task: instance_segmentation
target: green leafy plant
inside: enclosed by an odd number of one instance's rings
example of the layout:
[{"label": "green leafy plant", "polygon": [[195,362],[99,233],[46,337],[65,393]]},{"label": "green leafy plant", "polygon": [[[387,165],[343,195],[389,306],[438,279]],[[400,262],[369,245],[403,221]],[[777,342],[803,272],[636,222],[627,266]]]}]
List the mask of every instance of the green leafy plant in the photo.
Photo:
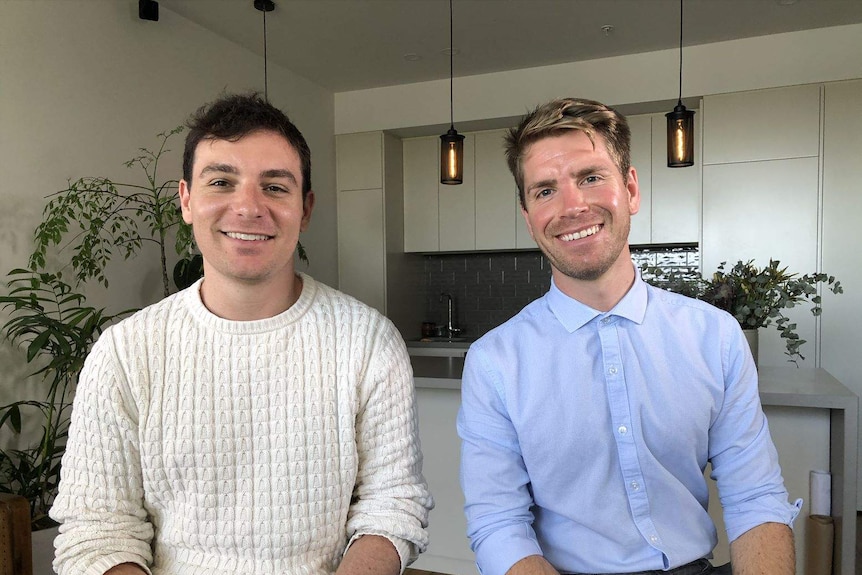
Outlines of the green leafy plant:
[{"label": "green leafy plant", "polygon": [[755,329],[775,325],[785,342],[787,359],[797,365],[799,360],[805,360],[799,349],[807,341],[800,338],[796,331],[797,325],[784,314],[784,310],[804,304],[810,304],[812,314],[816,316],[822,314],[821,297],[817,288],[822,285],[835,294],[843,293],[843,287],[835,277],[822,273],[800,275],[790,272],[776,260],[771,260],[767,266],[757,267],[752,260],[745,262],[740,260],[731,269],[726,269],[726,262],[721,263],[711,277],[703,278],[697,273],[689,271],[681,272],[652,267],[644,268],[644,278],[657,286],[705,301],[732,314],[743,329]]},{"label": "green leafy plant", "polygon": [[47,253],[50,247],[71,248],[72,254],[70,264],[78,284],[93,279],[107,287],[106,266],[117,252],[127,259],[138,252],[144,243],[152,243],[158,246],[164,297],[171,293],[168,273],[166,249],[170,230],[176,228],[175,249],[177,254],[189,256],[193,249],[192,229],[183,221],[177,198],[178,179],[158,180],[159,161],[168,150],[166,146],[170,138],[183,131],[181,126],[159,134],[160,144],[156,151],[140,148],[140,154],[124,163],[127,168],[140,168],[147,184],[116,182],[106,177],[83,177],[69,183],[67,188],[51,195],[43,213],[43,219],[35,231],[36,247],[30,258],[30,270],[45,269]]},{"label": "green leafy plant", "polygon": [[[21,494],[30,501],[32,526],[34,530],[53,524],[47,514],[58,487],[61,460],[68,432],[72,398],[81,368],[93,343],[107,324],[135,310],[112,313],[88,305],[79,288],[90,279],[107,287],[106,265],[117,255],[128,258],[137,254],[145,244],[154,243],[158,247],[164,295],[170,294],[166,250],[171,233],[175,233],[175,250],[186,262],[194,258],[191,228],[183,222],[177,200],[177,180],[158,180],[159,163],[166,152],[169,139],[183,130],[177,128],[158,135],[160,145],[154,151],[144,148],[124,165],[143,172],[142,184],[117,182],[105,177],[85,177],[70,181],[67,188],[50,195],[34,237],[35,248],[29,259],[29,269],[14,269],[8,275],[9,294],[0,298],[0,304],[11,317],[1,328],[6,340],[25,351],[27,363],[37,366],[34,374],[46,382],[47,391],[43,397],[16,401],[0,408],[0,429],[10,429],[19,436],[30,422],[42,428],[38,441],[22,448],[0,450],[0,492]],[[58,271],[48,271],[46,262],[53,261],[55,247],[60,258],[70,249],[71,255]],[[192,267],[187,273],[198,277],[202,270]]]},{"label": "green leafy plant", "polygon": [[19,400],[0,408],[0,429],[7,425],[17,434],[21,434],[23,421],[28,411],[41,419],[41,435],[37,443],[24,449],[0,449],[0,492],[22,494],[30,503],[32,528],[36,530],[54,525],[47,514],[53,501],[60,478],[60,462],[68,432],[72,393],[85,358],[91,346],[106,324],[127,313],[108,315],[104,310],[86,306],[84,296],[76,292],[56,274],[20,269],[10,271],[10,295],[0,297],[0,304],[11,311],[11,318],[2,327],[4,337],[25,350],[27,362],[40,365],[33,375],[41,375],[49,386],[44,400]]}]

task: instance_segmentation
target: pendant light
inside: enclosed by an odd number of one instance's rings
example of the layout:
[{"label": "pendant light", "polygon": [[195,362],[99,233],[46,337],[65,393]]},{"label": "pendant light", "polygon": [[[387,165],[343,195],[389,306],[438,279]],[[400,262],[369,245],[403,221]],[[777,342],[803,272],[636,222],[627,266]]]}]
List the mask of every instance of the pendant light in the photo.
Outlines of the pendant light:
[{"label": "pendant light", "polygon": [[454,127],[453,84],[453,13],[452,0],[449,0],[450,16],[450,46],[449,50],[450,60],[450,127],[446,134],[440,135],[441,143],[440,161],[441,165],[441,184],[458,185],[463,182],[463,144],[465,136],[458,134]]},{"label": "pendant light", "polygon": [[680,0],[680,36],[679,95],[678,102],[673,111],[666,114],[667,122],[667,166],[671,168],[687,167],[694,165],[694,118],[695,112],[686,109],[681,100],[683,71],[682,65],[683,33],[683,0]]},{"label": "pendant light", "polygon": [[263,27],[264,61],[264,98],[268,103],[268,86],[267,63],[267,45],[266,22],[266,13],[275,10],[275,4],[273,0],[254,0],[253,2],[254,8],[262,12],[263,14]]}]

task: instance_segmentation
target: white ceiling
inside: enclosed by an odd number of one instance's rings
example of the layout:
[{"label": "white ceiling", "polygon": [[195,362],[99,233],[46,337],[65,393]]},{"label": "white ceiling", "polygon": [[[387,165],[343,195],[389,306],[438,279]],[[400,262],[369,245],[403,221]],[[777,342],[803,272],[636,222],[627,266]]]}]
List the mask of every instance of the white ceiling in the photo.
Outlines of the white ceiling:
[{"label": "white ceiling", "polygon": [[[449,0],[275,0],[276,10],[266,15],[267,58],[335,92],[446,78],[449,73]],[[454,0],[454,69],[455,77],[673,48],[679,45],[679,0]],[[862,0],[684,0],[684,46],[741,38],[862,22]],[[263,56],[263,13],[253,8],[253,0],[160,0],[160,5]],[[862,45],[857,52],[846,57],[859,59]],[[602,32],[605,25],[613,26],[611,33]],[[408,53],[418,58],[412,61],[405,58]]]}]

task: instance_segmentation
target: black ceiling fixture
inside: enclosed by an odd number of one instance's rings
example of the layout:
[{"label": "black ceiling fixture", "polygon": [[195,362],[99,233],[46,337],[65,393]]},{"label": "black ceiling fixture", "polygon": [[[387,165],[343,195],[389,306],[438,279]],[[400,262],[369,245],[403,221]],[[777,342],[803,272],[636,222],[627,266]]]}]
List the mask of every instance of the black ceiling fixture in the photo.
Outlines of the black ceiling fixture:
[{"label": "black ceiling fixture", "polygon": [[673,111],[666,114],[667,122],[667,166],[671,168],[688,167],[694,165],[694,111],[686,109],[681,100],[683,71],[682,59],[683,43],[683,0],[680,0],[679,82],[679,95],[678,102]]},{"label": "black ceiling fixture", "polygon": [[254,8],[262,12],[263,16],[263,36],[264,58],[264,96],[266,101],[268,101],[268,73],[267,64],[268,64],[267,51],[266,14],[274,10],[275,8],[275,4],[273,0],[254,0],[253,2]]},{"label": "black ceiling fixture", "polygon": [[449,54],[450,58],[450,127],[447,133],[440,136],[441,142],[440,162],[441,166],[441,184],[456,185],[462,184],[463,178],[463,148],[465,136],[458,134],[454,127],[453,84],[453,58],[454,54],[453,43],[453,13],[452,0],[449,0],[450,40]]},{"label": "black ceiling fixture", "polygon": [[155,21],[159,21],[159,6],[157,0],[139,0],[139,18],[143,20]]}]

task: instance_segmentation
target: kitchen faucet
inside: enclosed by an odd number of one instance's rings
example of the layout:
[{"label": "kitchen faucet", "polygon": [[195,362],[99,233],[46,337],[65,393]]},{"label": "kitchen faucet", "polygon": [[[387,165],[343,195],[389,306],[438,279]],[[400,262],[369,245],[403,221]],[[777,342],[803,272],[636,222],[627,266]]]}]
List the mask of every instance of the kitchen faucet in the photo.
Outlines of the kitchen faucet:
[{"label": "kitchen faucet", "polygon": [[460,328],[455,328],[453,325],[453,299],[451,295],[447,293],[442,292],[439,299],[442,303],[444,297],[447,298],[447,328],[448,337],[451,338],[462,331]]}]

